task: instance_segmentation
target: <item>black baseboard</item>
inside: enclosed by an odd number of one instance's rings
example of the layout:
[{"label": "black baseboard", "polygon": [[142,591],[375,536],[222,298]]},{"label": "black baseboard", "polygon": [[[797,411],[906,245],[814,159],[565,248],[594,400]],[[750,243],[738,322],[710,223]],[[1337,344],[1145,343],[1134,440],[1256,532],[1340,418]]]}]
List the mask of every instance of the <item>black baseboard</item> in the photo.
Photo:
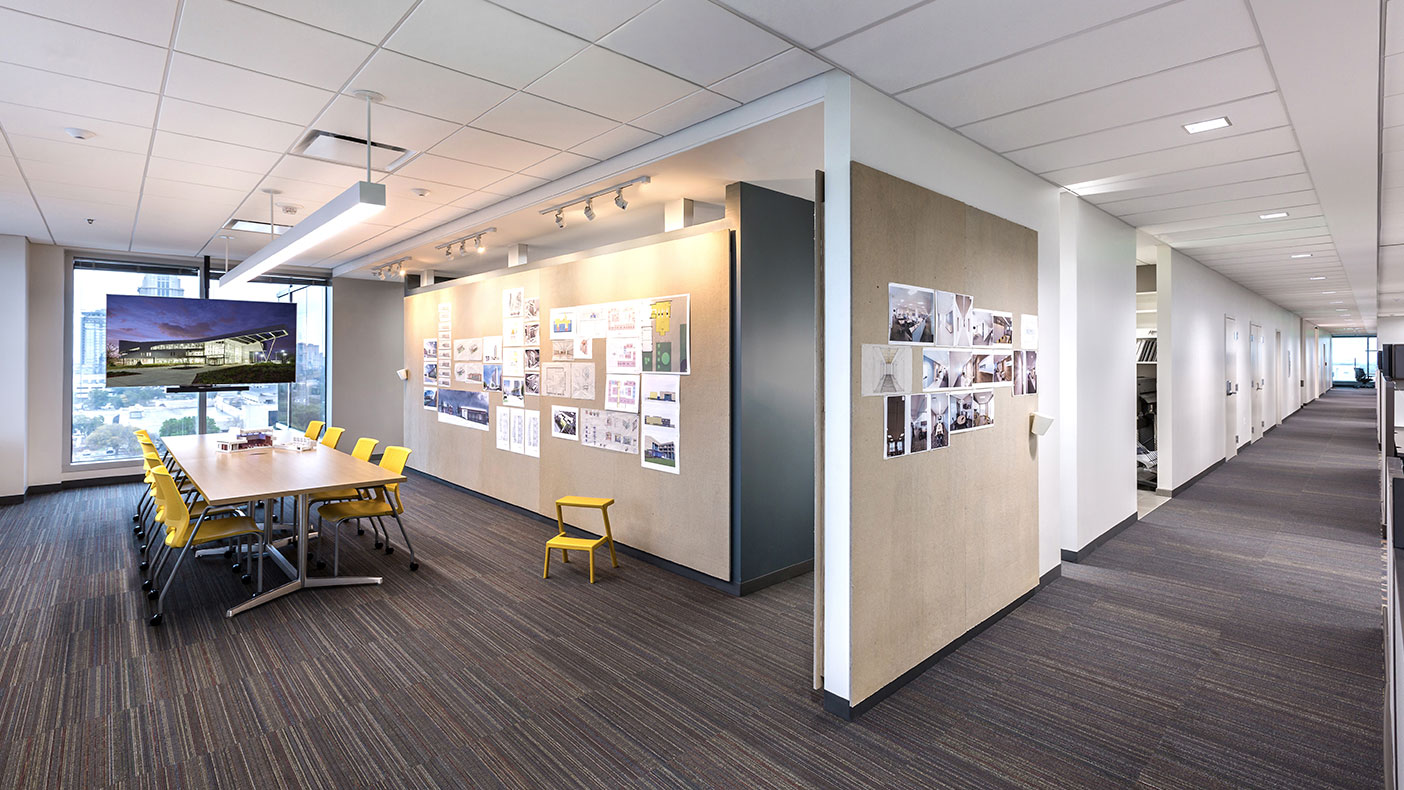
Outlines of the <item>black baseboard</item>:
[{"label": "black baseboard", "polygon": [[1170,491],[1170,496],[1177,496],[1198,482],[1225,463],[1227,459],[1220,459],[1184,483],[1176,487]]},{"label": "black baseboard", "polygon": [[1062,576],[1062,569],[1060,564],[1041,576],[1036,587],[1028,591],[1000,610],[973,627],[938,651],[890,682],[856,705],[851,705],[849,701],[826,690],[823,694],[823,704],[824,710],[846,721],[854,720],[927,670],[1016,609],[1049,584]]},{"label": "black baseboard", "polygon": [[1080,563],[1093,553],[1096,549],[1138,521],[1138,513],[1133,513],[1077,551],[1072,551],[1065,549],[1061,551],[1061,559],[1067,562]]},{"label": "black baseboard", "polygon": [[28,486],[23,494],[0,497],[0,505],[10,505],[23,503],[27,497],[39,494],[50,493],[67,489],[113,485],[123,485],[143,481],[144,473],[131,474],[78,479],[46,484],[39,484]]},{"label": "black baseboard", "polygon": [[[620,542],[616,541],[615,546],[619,553],[652,565],[734,596],[742,595],[741,584],[719,579]],[[405,472],[430,480],[486,502],[505,508],[554,528],[556,524],[555,519],[438,477],[432,474],[406,466]],[[577,537],[597,537],[599,536],[566,523],[566,532]]]},{"label": "black baseboard", "polygon": [[763,575],[750,580],[742,581],[739,586],[739,595],[743,596],[790,579],[813,571],[815,559],[811,558],[801,562]]},{"label": "black baseboard", "polygon": [[24,503],[26,494],[18,494],[14,495],[0,496],[0,506],[19,504]]}]

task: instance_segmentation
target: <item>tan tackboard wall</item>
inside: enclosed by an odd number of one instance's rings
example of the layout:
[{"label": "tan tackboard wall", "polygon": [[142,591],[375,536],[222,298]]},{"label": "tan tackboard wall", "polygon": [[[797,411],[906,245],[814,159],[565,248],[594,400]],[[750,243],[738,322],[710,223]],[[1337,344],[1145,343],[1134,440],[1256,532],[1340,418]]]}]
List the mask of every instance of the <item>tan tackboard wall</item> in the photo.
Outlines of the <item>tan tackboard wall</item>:
[{"label": "tan tackboard wall", "polygon": [[[1017,323],[1021,314],[1037,314],[1037,233],[1031,230],[858,163],[852,163],[852,381],[851,618],[850,704],[859,703],[1037,585],[1038,514],[1036,441],[1028,429],[1038,396],[1014,397],[1009,386],[996,389],[993,427],[952,435],[949,447],[887,460],[883,459],[884,397],[863,397],[858,386],[862,344],[886,343],[888,328],[887,285],[894,282],[972,295],[977,307],[1013,312]],[[920,388],[920,347],[913,347],[913,383]]]},{"label": "tan tackboard wall", "polygon": [[[408,465],[467,488],[554,518],[556,498],[568,495],[612,497],[611,524],[615,540],[717,578],[730,581],[730,296],[731,230],[719,230],[522,272],[472,278],[469,282],[405,298],[405,357],[410,376],[404,403],[406,444],[414,451]],[[681,377],[680,404],[679,475],[641,468],[639,455],[613,452],[550,436],[550,406],[604,409],[605,371],[604,341],[598,341],[593,357],[596,368],[596,396],[593,401],[526,396],[526,408],[543,413],[540,459],[496,449],[495,431],[502,395],[490,392],[491,430],[483,431],[438,422],[437,414],[421,407],[422,340],[437,336],[438,304],[451,303],[454,338],[501,335],[503,290],[523,287],[527,298],[540,297],[542,361],[550,361],[549,316],[550,309],[674,294],[691,295],[691,374]],[[600,533],[598,515],[566,513],[581,528]],[[455,383],[453,389],[478,389],[475,385]],[[471,531],[471,520],[458,526]]]}]

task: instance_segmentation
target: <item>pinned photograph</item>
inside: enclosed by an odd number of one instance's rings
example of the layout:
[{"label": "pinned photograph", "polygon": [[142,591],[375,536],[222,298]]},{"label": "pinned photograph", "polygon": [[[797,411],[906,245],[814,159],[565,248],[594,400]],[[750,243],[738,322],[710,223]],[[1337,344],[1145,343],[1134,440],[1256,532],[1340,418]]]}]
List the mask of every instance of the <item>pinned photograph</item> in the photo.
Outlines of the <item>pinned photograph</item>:
[{"label": "pinned photograph", "polygon": [[1026,350],[1036,350],[1038,346],[1039,331],[1038,324],[1038,316],[1029,314],[1020,314],[1020,339],[1019,343],[1020,347]]},{"label": "pinned photograph", "polygon": [[908,435],[909,454],[924,452],[931,449],[929,401],[931,396],[923,394],[907,395],[908,425],[907,429]]},{"label": "pinned photograph", "polygon": [[953,292],[941,291],[936,291],[936,344],[940,346],[956,346],[956,329],[958,317],[956,306],[956,296]]},{"label": "pinned photograph", "polygon": [[973,308],[973,297],[961,294],[954,294],[955,315],[954,320],[954,341],[951,345],[961,347],[967,347],[972,345],[970,326]]},{"label": "pinned photograph", "polygon": [[1002,354],[984,354],[976,355],[977,362],[975,384],[980,385],[1003,386],[1011,386],[1013,382],[1013,356],[1009,353]]},{"label": "pinned photograph", "polygon": [[502,364],[484,364],[483,366],[483,389],[489,391],[500,391],[502,386],[503,376]]},{"label": "pinned photograph", "polygon": [[501,336],[489,336],[482,339],[483,346],[482,361],[486,363],[501,363],[503,345]]},{"label": "pinned photograph", "polygon": [[423,378],[425,382],[429,382],[436,381],[438,377],[438,364],[437,360],[425,360],[423,363]]},{"label": "pinned photograph", "polygon": [[886,396],[885,405],[884,458],[892,458],[907,455],[907,421],[906,398],[901,395]]},{"label": "pinned photograph", "polygon": [[572,340],[552,340],[552,361],[559,362],[574,360],[574,344]]},{"label": "pinned photograph", "polygon": [[626,375],[608,374],[606,380],[605,406],[607,410],[635,413],[639,412],[639,375]]},{"label": "pinned photograph", "polygon": [[993,408],[993,400],[996,393],[992,390],[984,390],[952,396],[953,414],[951,426],[952,433],[992,427],[994,423]]},{"label": "pinned photograph", "polygon": [[575,320],[573,308],[555,308],[550,311],[550,330],[552,339],[568,340],[574,337]]},{"label": "pinned photograph", "polygon": [[932,449],[939,449],[949,446],[951,414],[951,404],[954,396],[942,393],[931,395],[929,405],[931,438],[930,442]]},{"label": "pinned photograph", "polygon": [[888,289],[889,319],[889,343],[927,344],[936,343],[935,319],[936,307],[934,290],[889,282]]},{"label": "pinned photograph", "polygon": [[593,338],[589,337],[577,337],[574,342],[573,349],[573,357],[577,360],[592,360]]},{"label": "pinned photograph", "polygon": [[922,389],[927,392],[948,389],[952,387],[951,376],[951,352],[943,349],[924,349],[922,363]]},{"label": "pinned photograph", "polygon": [[541,362],[541,350],[538,348],[526,348],[524,351],[524,365],[525,371],[539,371]]},{"label": "pinned photograph", "polygon": [[431,410],[437,410],[438,394],[438,387],[423,387],[423,398],[422,403],[424,409]]},{"label": "pinned photograph", "polygon": [[863,344],[862,349],[862,363],[860,381],[861,395],[866,396],[874,396],[909,392],[912,388],[912,349],[898,346]]},{"label": "pinned photograph", "polygon": [[507,318],[503,320],[503,326],[502,343],[504,347],[522,346],[524,342],[524,324],[522,318]]},{"label": "pinned photograph", "polygon": [[522,337],[523,345],[532,346],[538,346],[540,343],[540,323],[523,323],[523,332]]},{"label": "pinned photograph", "polygon": [[502,292],[503,304],[503,309],[502,314],[504,318],[519,318],[523,316],[524,300],[524,288],[515,288],[513,289],[507,289]]},{"label": "pinned photograph", "polygon": [[530,396],[537,396],[541,395],[541,373],[537,372],[527,372],[524,377],[524,394]]},{"label": "pinned photograph", "polygon": [[423,340],[423,357],[428,358],[437,358],[438,354],[438,342],[437,338],[428,338]]},{"label": "pinned photograph", "polygon": [[641,465],[645,468],[679,474],[679,457],[678,452],[679,434],[677,430],[664,429],[641,424]]},{"label": "pinned photograph", "polygon": [[502,365],[504,377],[513,378],[519,378],[523,376],[525,371],[525,349],[519,348],[506,348],[503,352],[503,360]]},{"label": "pinned photograph", "polygon": [[443,390],[438,395],[438,420],[445,423],[463,426],[483,431],[489,431],[489,406],[487,393],[479,391]]},{"label": "pinned photograph", "polygon": [[593,362],[583,362],[570,365],[572,374],[571,398],[594,401],[595,397],[595,368]]},{"label": "pinned photograph", "polygon": [[950,351],[950,381],[952,389],[968,388],[974,386],[976,382],[977,357],[970,352],[960,351]]},{"label": "pinned photograph", "polygon": [[1032,350],[1022,350],[1014,352],[1014,395],[1019,396],[1037,394],[1037,352]]},{"label": "pinned photograph", "polygon": [[994,334],[993,315],[989,310],[975,308],[970,311],[969,331],[970,335],[970,345],[978,347],[991,345]]},{"label": "pinned photograph", "polygon": [[540,302],[539,297],[525,298],[522,314],[522,317],[528,322],[538,322],[540,317],[540,310],[539,312]]},{"label": "pinned photograph", "polygon": [[547,397],[565,398],[569,396],[570,382],[570,365],[561,363],[552,363],[543,365],[542,376],[542,394]]},{"label": "pinned photograph", "polygon": [[552,414],[551,418],[552,428],[551,437],[578,441],[579,423],[578,408],[572,407],[552,406]]},{"label": "pinned photograph", "polygon": [[993,328],[990,345],[992,346],[1012,348],[1014,341],[1013,313],[997,311],[990,311]]},{"label": "pinned photograph", "polygon": [[504,377],[502,383],[503,405],[508,406],[519,407],[524,406],[524,380],[521,378],[512,378]]}]

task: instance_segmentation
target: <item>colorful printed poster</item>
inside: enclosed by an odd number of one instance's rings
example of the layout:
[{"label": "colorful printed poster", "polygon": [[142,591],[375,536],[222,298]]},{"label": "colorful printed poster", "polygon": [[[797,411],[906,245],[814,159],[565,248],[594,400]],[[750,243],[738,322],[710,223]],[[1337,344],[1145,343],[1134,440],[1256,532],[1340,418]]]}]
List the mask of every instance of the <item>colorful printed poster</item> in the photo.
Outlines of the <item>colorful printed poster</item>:
[{"label": "colorful printed poster", "polygon": [[605,405],[607,410],[637,413],[639,409],[639,377],[635,375],[622,375],[608,374],[606,380],[606,388]]},{"label": "colorful printed poster", "polygon": [[423,340],[423,358],[437,358],[438,354],[438,342],[437,338],[427,338]]},{"label": "colorful printed poster", "polygon": [[574,338],[575,330],[575,313],[573,308],[555,308],[550,311],[550,330],[552,339],[570,340]]},{"label": "colorful printed poster", "polygon": [[489,407],[487,393],[479,391],[440,390],[438,402],[438,418],[440,422],[472,428],[483,431],[489,431]]},{"label": "colorful printed poster", "polygon": [[648,301],[645,319],[648,329],[641,356],[641,368],[643,372],[671,373],[686,375],[690,373],[690,296],[684,294],[657,298]]},{"label": "colorful printed poster", "polygon": [[609,337],[606,341],[606,369],[608,373],[627,374],[638,374],[641,370],[641,357],[640,340],[636,337]]},{"label": "colorful printed poster", "polygon": [[500,391],[502,386],[503,377],[502,364],[483,364],[483,389],[489,391]]}]

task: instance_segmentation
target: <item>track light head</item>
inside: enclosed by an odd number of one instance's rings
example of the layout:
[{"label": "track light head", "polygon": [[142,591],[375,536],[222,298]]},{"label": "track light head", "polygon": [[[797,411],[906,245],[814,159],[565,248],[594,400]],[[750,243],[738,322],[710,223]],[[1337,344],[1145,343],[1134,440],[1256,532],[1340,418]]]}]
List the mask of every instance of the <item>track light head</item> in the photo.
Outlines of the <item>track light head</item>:
[{"label": "track light head", "polygon": [[452,258],[452,246],[450,245],[444,249],[444,254],[446,258]]},{"label": "track light head", "polygon": [[583,212],[584,215],[588,221],[592,221],[595,219],[596,215],[592,205],[592,200],[587,200]]},{"label": "track light head", "polygon": [[622,187],[616,191],[616,195],[613,202],[618,206],[620,210],[626,210],[628,203],[623,196],[622,191]]},{"label": "track light head", "polygon": [[383,268],[377,270],[377,275],[380,281],[384,281],[386,278],[385,270]]},{"label": "track light head", "polygon": [[476,251],[480,255],[485,253],[485,248],[482,242],[482,236],[477,236],[474,238]]},{"label": "track light head", "polygon": [[466,240],[460,242],[459,247],[459,254],[462,255],[466,253]]},{"label": "track light head", "polygon": [[555,222],[559,228],[565,228],[565,223],[563,209],[557,209],[555,216]]}]

